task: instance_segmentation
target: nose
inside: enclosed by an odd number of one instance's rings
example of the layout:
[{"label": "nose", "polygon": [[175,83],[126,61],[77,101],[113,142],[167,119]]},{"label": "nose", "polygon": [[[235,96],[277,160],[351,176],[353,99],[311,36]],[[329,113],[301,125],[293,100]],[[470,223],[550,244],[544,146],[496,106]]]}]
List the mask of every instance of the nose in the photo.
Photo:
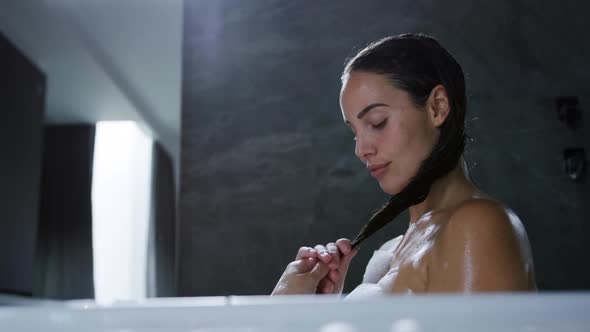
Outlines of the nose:
[{"label": "nose", "polygon": [[375,155],[376,151],[374,144],[372,144],[369,140],[365,138],[361,138],[360,135],[357,135],[355,147],[355,153],[358,158],[364,163],[368,160],[373,156]]}]

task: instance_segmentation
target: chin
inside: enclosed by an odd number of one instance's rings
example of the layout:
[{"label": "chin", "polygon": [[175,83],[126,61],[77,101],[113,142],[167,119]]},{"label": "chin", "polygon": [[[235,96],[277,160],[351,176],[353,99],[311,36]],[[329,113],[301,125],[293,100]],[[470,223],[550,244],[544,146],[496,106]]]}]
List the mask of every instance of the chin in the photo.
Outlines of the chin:
[{"label": "chin", "polygon": [[389,195],[394,195],[400,192],[403,188],[404,187],[396,186],[387,186],[380,183],[380,186],[383,192]]},{"label": "chin", "polygon": [[384,179],[383,181],[379,181],[379,184],[383,192],[391,196],[397,194],[403,190],[407,185],[410,182],[408,181],[401,183],[398,181],[391,181],[391,179],[388,181]]}]

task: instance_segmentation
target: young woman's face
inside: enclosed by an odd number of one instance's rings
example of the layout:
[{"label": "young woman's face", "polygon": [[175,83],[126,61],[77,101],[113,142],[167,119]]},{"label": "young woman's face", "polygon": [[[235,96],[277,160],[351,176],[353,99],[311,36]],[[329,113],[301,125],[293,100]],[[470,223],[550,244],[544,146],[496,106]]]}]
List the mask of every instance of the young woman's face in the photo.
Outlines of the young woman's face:
[{"label": "young woman's face", "polygon": [[377,179],[383,191],[391,195],[399,193],[416,173],[422,161],[429,155],[439,136],[439,130],[431,121],[428,110],[418,109],[413,103],[409,94],[403,90],[394,87],[384,75],[364,72],[353,72],[344,80],[340,96],[340,103],[344,119],[354,133],[356,142],[355,153],[360,160],[371,170],[378,167],[370,174]]}]

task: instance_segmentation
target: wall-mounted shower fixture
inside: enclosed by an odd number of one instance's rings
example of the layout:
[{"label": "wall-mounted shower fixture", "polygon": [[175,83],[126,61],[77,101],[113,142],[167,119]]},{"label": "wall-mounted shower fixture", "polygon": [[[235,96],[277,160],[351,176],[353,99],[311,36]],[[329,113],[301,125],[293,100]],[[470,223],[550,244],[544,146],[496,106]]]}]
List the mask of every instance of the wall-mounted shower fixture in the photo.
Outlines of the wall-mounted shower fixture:
[{"label": "wall-mounted shower fixture", "polygon": [[570,179],[575,182],[581,182],[584,176],[586,168],[586,154],[584,148],[567,148],[563,150],[563,163],[564,169]]}]

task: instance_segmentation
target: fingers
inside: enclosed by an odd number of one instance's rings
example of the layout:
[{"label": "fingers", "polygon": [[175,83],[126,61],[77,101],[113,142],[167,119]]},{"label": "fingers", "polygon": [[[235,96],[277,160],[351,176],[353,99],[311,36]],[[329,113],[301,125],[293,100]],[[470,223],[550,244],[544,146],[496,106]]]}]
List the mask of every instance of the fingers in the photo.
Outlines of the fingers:
[{"label": "fingers", "polygon": [[337,269],[340,265],[340,260],[341,254],[339,249],[335,243],[331,242],[326,245],[327,252],[331,255],[331,259],[329,263],[329,267],[332,269]]},{"label": "fingers", "polygon": [[313,267],[309,273],[310,274],[312,278],[318,282],[322,279],[329,273],[330,269],[327,264],[324,263],[320,261],[317,261],[317,262]]},{"label": "fingers", "polygon": [[304,246],[299,249],[295,259],[296,260],[307,258],[316,258],[326,264],[329,264],[330,269],[338,269],[344,260],[349,262],[352,257],[348,257],[351,253],[356,255],[356,249],[352,249],[350,240],[345,238],[341,238],[334,243],[330,242],[326,246],[319,244],[313,248]]},{"label": "fingers", "polygon": [[329,274],[328,272],[328,277],[332,282],[336,284],[337,283],[340,281],[341,275],[339,271],[337,270],[330,270]]},{"label": "fingers", "polygon": [[350,254],[352,250],[351,241],[345,238],[342,238],[336,241],[336,245],[339,249],[344,255],[348,255]]},{"label": "fingers", "polygon": [[299,260],[303,258],[317,258],[318,256],[318,252],[314,249],[310,247],[302,246],[304,247],[300,247],[296,256],[295,260]]},{"label": "fingers", "polygon": [[319,244],[314,247],[318,254],[318,259],[324,263],[327,264],[332,260],[332,256],[331,255],[326,247],[320,244]]},{"label": "fingers", "polygon": [[327,275],[322,278],[319,282],[317,288],[317,293],[322,294],[333,294],[336,289],[337,285],[341,285],[341,275],[339,271],[335,270],[329,269]]},{"label": "fingers", "polygon": [[340,259],[341,253],[335,243],[330,242],[325,246],[317,244],[314,249],[318,252],[319,258],[323,262],[329,265],[330,269],[337,269],[340,264]]},{"label": "fingers", "polygon": [[306,246],[299,248],[295,260],[289,264],[281,279],[294,281],[290,283],[297,285],[298,280],[305,280],[302,285],[307,285],[302,293],[316,292],[322,294],[333,294],[336,292],[341,292],[349,264],[352,259],[357,253],[357,249],[352,249],[350,240],[342,238],[335,242],[331,242],[325,245],[319,244],[312,248]]},{"label": "fingers", "polygon": [[351,245],[351,241],[345,238],[342,238],[338,240],[337,239],[336,244],[341,252],[345,256],[341,257],[340,266],[340,270],[342,271],[346,271],[351,260],[355,257],[358,252],[358,249],[353,249]]},{"label": "fingers", "polygon": [[302,258],[304,259],[295,260],[288,264],[285,272],[289,274],[297,274],[306,273],[312,271],[317,262],[317,258]]},{"label": "fingers", "polygon": [[334,283],[330,282],[326,282],[326,286],[325,284],[323,291],[326,294],[332,294],[334,291],[335,287]]},{"label": "fingers", "polygon": [[319,282],[316,293],[319,294],[333,294],[335,287],[334,283],[328,279],[324,278]]},{"label": "fingers", "polygon": [[358,252],[358,250],[357,249],[353,249],[349,254],[342,257],[341,256],[340,266],[338,270],[345,275],[347,271],[351,261],[355,257]]}]

